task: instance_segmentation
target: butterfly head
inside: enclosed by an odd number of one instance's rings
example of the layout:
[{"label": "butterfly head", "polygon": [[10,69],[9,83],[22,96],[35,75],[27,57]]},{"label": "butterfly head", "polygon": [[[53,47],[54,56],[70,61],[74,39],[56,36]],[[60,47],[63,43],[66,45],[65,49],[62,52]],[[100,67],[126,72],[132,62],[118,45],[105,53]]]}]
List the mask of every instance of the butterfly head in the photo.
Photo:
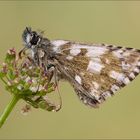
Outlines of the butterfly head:
[{"label": "butterfly head", "polygon": [[32,31],[30,27],[26,27],[26,28],[23,32],[22,36],[24,43],[27,48],[32,48],[32,46],[34,46],[38,44],[39,44],[40,40],[41,40],[41,36],[35,31]]}]

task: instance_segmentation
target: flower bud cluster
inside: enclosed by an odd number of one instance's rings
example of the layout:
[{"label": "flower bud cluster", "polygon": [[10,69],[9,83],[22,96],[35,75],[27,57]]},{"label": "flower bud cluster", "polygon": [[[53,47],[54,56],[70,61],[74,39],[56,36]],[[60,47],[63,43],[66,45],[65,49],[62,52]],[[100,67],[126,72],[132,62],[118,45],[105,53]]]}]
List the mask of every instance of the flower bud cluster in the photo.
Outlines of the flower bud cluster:
[{"label": "flower bud cluster", "polygon": [[55,86],[53,82],[49,82],[49,73],[47,73],[47,70],[42,67],[34,65],[32,58],[31,58],[26,54],[25,54],[21,57],[18,56],[18,54],[14,48],[10,49],[9,49],[7,53],[3,64],[0,70],[0,78],[5,84],[6,90],[7,90],[12,94],[18,95],[30,105],[36,108],[41,108],[50,111],[52,111],[56,109],[56,107],[54,103],[49,102],[46,99],[47,94],[50,93],[55,90]]}]

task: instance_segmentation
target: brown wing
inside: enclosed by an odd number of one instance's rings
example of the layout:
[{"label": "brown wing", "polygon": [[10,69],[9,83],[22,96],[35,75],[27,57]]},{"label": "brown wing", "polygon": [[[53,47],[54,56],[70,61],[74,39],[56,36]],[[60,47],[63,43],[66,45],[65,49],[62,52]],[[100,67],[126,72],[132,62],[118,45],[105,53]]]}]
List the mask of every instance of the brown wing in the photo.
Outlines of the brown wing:
[{"label": "brown wing", "polygon": [[139,74],[140,70],[140,50],[135,49],[131,48],[123,48],[119,46],[106,45],[102,44],[96,45],[91,45],[75,43],[67,41],[62,41],[58,40],[58,42],[56,41],[52,42],[54,46],[53,50],[56,54],[56,63],[57,67],[65,77],[73,86],[75,90],[81,101],[87,105],[91,106],[92,107],[98,107],[98,105],[104,101],[109,97],[115,94],[117,90],[118,90],[126,85],[131,81]]}]

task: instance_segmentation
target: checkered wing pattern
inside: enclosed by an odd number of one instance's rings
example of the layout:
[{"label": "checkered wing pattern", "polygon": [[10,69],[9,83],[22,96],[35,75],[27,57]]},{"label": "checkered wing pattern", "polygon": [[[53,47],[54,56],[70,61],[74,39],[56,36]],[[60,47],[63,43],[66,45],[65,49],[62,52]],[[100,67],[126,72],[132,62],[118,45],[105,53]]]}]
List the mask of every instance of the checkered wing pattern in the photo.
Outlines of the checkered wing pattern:
[{"label": "checkered wing pattern", "polygon": [[137,75],[139,74],[140,70],[140,50],[132,48],[127,48],[119,46],[110,45],[104,44],[87,44],[77,43],[69,41],[63,40],[55,40],[50,42],[53,45],[52,50],[55,55],[55,61],[57,69],[60,71],[64,78],[70,82],[74,88],[80,100],[85,104],[92,107],[98,107],[100,103],[104,102],[107,98],[113,95],[120,89],[125,86],[133,80],[134,80]]}]

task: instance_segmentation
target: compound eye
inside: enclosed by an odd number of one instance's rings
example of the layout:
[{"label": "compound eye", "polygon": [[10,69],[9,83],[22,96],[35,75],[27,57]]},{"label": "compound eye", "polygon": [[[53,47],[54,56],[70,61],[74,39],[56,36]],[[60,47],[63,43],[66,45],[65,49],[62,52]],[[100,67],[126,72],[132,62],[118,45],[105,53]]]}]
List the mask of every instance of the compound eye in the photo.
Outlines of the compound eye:
[{"label": "compound eye", "polygon": [[33,33],[32,36],[32,38],[30,42],[32,45],[36,45],[37,44],[39,40],[39,36],[35,33]]}]

